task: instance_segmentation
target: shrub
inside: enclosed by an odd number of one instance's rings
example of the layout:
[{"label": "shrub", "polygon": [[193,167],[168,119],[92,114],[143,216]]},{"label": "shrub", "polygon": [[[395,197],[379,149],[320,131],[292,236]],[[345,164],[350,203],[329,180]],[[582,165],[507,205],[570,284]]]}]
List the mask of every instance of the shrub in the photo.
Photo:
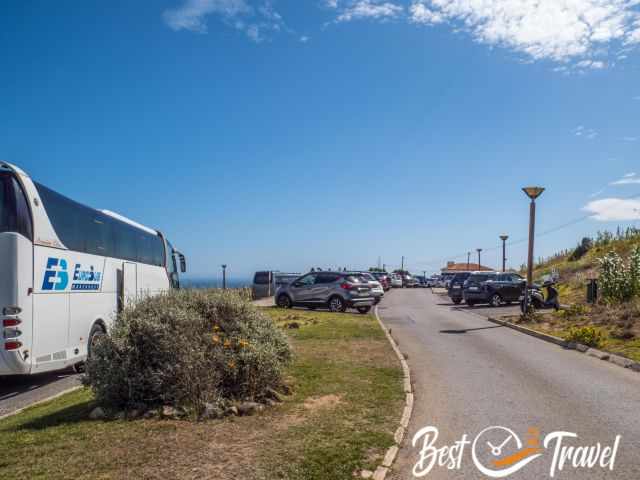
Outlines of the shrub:
[{"label": "shrub", "polygon": [[571,327],[563,339],[569,342],[577,342],[594,348],[601,345],[603,338],[602,332],[593,327],[582,326],[584,327]]},{"label": "shrub", "polygon": [[615,252],[610,252],[599,260],[601,269],[600,280],[599,282],[603,298],[607,301],[612,302],[621,302],[628,301],[640,294],[640,246],[635,246],[632,251],[627,262],[624,261],[620,255]]},{"label": "shrub", "polygon": [[208,402],[220,405],[234,399],[260,399],[270,387],[276,389],[283,385],[283,369],[292,356],[285,335],[276,328],[272,321],[236,292],[224,291],[182,290],[143,299],[118,316],[112,329],[95,347],[93,358],[88,361],[84,382],[92,388],[99,404],[112,410],[133,409],[148,409],[166,405],[183,408],[200,415]]},{"label": "shrub", "polygon": [[582,258],[593,246],[593,242],[591,238],[584,237],[581,242],[571,254],[568,259],[570,261],[576,261]]}]

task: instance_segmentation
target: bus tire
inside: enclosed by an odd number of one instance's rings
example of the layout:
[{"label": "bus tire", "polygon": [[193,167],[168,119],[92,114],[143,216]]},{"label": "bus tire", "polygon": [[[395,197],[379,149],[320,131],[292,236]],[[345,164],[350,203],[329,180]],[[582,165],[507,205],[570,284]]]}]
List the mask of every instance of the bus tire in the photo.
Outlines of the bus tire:
[{"label": "bus tire", "polygon": [[102,337],[106,334],[104,327],[98,323],[94,323],[91,330],[88,338],[87,349],[87,359],[92,358],[92,351],[94,347],[100,339]]}]

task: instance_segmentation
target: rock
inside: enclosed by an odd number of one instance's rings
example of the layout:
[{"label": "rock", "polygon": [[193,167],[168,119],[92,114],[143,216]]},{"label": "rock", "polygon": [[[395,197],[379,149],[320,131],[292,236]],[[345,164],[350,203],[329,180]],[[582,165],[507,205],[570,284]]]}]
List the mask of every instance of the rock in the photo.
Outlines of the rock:
[{"label": "rock", "polygon": [[224,411],[220,408],[213,404],[205,403],[205,408],[201,416],[201,420],[206,420],[222,418],[224,415]]},{"label": "rock", "polygon": [[237,416],[239,415],[239,411],[237,407],[235,406],[230,406],[232,407],[227,408],[225,412],[226,415],[232,415]]},{"label": "rock", "polygon": [[132,420],[140,417],[141,415],[141,411],[136,409],[132,409],[134,410],[130,410],[127,414],[127,418]]},{"label": "rock", "polygon": [[96,407],[90,412],[89,417],[92,420],[99,420],[104,419],[106,418],[106,414],[104,410],[100,407]]},{"label": "rock", "polygon": [[368,479],[372,478],[373,474],[373,472],[369,470],[364,470],[360,472],[360,477],[364,479]]},{"label": "rock", "polygon": [[179,410],[172,406],[166,405],[162,407],[162,417],[170,419],[176,419],[181,418],[182,414]]},{"label": "rock", "polygon": [[249,416],[259,412],[263,411],[264,407],[260,404],[255,402],[244,402],[239,404],[237,408],[240,415],[243,416]]},{"label": "rock", "polygon": [[271,388],[267,388],[266,392],[266,397],[273,400],[278,402],[282,402],[283,400],[283,395]]},{"label": "rock", "polygon": [[158,410],[152,410],[154,409],[150,410],[149,410],[144,413],[143,416],[144,419],[148,419],[153,418],[158,416],[159,414]]},{"label": "rock", "polygon": [[298,329],[300,328],[300,324],[297,322],[290,322],[287,326],[287,328],[292,329]]},{"label": "rock", "polygon": [[270,398],[267,398],[265,402],[267,406],[271,407],[275,406],[279,404],[280,403]]}]

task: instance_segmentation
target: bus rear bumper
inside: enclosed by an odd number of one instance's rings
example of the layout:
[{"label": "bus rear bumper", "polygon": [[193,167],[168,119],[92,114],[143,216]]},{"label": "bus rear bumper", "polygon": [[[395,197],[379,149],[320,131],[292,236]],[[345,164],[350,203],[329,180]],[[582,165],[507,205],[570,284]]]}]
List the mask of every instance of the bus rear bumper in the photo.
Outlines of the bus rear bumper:
[{"label": "bus rear bumper", "polygon": [[25,375],[31,373],[31,364],[24,361],[20,353],[16,351],[16,352],[0,351],[0,376],[19,375]]}]

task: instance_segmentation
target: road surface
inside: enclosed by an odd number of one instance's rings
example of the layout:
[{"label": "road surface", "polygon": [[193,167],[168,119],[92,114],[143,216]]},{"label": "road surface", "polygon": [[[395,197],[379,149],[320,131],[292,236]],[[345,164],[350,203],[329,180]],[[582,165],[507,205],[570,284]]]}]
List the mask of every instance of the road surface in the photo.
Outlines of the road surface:
[{"label": "road surface", "polygon": [[[399,343],[401,351],[408,355],[415,395],[414,411],[405,440],[391,475],[392,480],[412,479],[422,442],[415,448],[410,443],[417,431],[428,426],[436,427],[439,435],[433,447],[453,446],[465,435],[471,443],[485,428],[499,426],[511,429],[526,447],[529,437],[539,438],[541,456],[530,455],[531,462],[507,478],[536,480],[550,477],[556,441],[551,442],[546,450],[541,444],[547,434],[558,431],[577,433],[578,438],[563,438],[559,446],[613,446],[617,435],[621,435],[613,468],[572,468],[570,456],[561,471],[556,467],[553,479],[640,479],[640,374],[491,323],[471,310],[446,304],[445,297],[434,295],[429,290],[397,289],[386,296],[379,308],[380,315]],[[493,429],[480,436],[476,448],[478,463],[494,471],[509,468],[509,463],[497,466],[493,462],[519,452],[517,440],[504,430]],[[436,465],[421,478],[448,479],[492,478],[481,474],[472,457],[472,444],[466,444],[460,460],[454,454],[452,463],[444,466]],[[507,442],[501,451],[491,450],[490,445],[497,447]],[[426,472],[429,461],[425,461],[421,472]]]},{"label": "road surface", "polygon": [[8,414],[37,402],[53,396],[75,386],[80,385],[80,375],[74,373],[69,370],[62,372],[42,374],[31,376],[9,377],[0,377],[0,417]]}]

